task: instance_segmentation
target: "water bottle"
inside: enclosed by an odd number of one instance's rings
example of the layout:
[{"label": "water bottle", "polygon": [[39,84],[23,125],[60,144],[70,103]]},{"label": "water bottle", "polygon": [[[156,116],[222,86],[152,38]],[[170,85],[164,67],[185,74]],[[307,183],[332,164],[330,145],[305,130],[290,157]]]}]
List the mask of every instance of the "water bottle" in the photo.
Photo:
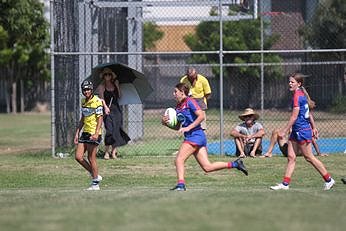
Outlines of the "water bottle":
[{"label": "water bottle", "polygon": [[56,154],[57,156],[57,157],[61,158],[65,158],[69,156],[69,153],[64,153],[60,152]]}]

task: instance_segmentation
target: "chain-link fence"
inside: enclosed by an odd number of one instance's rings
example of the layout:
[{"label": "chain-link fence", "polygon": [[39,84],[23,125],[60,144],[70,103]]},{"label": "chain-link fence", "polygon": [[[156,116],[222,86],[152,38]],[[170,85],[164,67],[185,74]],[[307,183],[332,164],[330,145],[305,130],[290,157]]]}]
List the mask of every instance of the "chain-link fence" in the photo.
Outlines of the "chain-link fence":
[{"label": "chain-link fence", "polygon": [[290,113],[290,96],[287,77],[289,73],[299,71],[310,76],[305,80],[305,85],[312,99],[316,101],[317,107],[314,112],[315,121],[320,132],[319,146],[322,152],[346,152],[345,111],[346,106],[345,45],[344,36],[345,28],[339,28],[336,23],[328,25],[330,17],[338,17],[345,22],[345,14],[338,13],[337,5],[343,1],[295,0],[282,1],[278,0],[248,0],[153,1],[86,1],[51,0],[52,62],[52,93],[53,149],[70,147],[79,118],[80,96],[80,82],[91,74],[92,68],[99,64],[111,62],[122,63],[144,73],[154,90],[144,101],[143,105],[130,105],[122,106],[124,122],[123,126],[132,139],[131,143],[118,149],[121,155],[171,155],[177,148],[182,139],[176,132],[161,125],[161,117],[166,107],[174,107],[173,90],[188,66],[196,67],[197,71],[207,77],[212,89],[212,98],[208,101],[207,119],[208,150],[212,154],[234,154],[234,144],[229,134],[231,129],[240,122],[238,115],[247,107],[253,107],[260,115],[260,121],[264,126],[266,132],[264,150],[273,129],[281,127],[287,123]]}]

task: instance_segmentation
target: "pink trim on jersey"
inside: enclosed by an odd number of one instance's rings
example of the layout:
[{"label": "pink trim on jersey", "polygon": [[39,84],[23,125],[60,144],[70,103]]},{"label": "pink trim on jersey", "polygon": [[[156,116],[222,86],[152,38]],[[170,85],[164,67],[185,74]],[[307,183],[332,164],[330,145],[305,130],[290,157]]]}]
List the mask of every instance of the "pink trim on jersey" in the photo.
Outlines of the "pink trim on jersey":
[{"label": "pink trim on jersey", "polygon": [[186,98],[181,102],[180,102],[176,105],[176,109],[182,109],[186,107],[187,102],[187,98]]},{"label": "pink trim on jersey", "polygon": [[197,110],[201,110],[201,108],[197,101],[195,99],[188,97],[184,99],[185,100],[177,104],[176,109],[182,109],[186,108],[189,101],[193,104],[196,109]]},{"label": "pink trim on jersey", "polygon": [[196,109],[196,111],[199,110],[201,110],[200,106],[196,100],[192,98],[190,98],[188,99],[192,102]]},{"label": "pink trim on jersey", "polygon": [[300,89],[298,89],[294,92],[293,99],[293,107],[299,107],[299,97],[301,96],[305,96],[304,92]]},{"label": "pink trim on jersey", "polygon": [[203,148],[201,147],[205,147],[207,150],[208,152],[207,146],[200,146],[195,143],[190,141],[185,140],[182,142],[188,144],[192,145],[192,146],[197,148],[198,149]]},{"label": "pink trim on jersey", "polygon": [[184,140],[183,143],[186,143],[192,145],[194,147],[199,149],[200,148],[202,147],[200,146],[195,143],[190,141]]},{"label": "pink trim on jersey", "polygon": [[312,141],[310,140],[297,141],[297,140],[290,138],[289,139],[289,140],[299,144],[312,143]]}]

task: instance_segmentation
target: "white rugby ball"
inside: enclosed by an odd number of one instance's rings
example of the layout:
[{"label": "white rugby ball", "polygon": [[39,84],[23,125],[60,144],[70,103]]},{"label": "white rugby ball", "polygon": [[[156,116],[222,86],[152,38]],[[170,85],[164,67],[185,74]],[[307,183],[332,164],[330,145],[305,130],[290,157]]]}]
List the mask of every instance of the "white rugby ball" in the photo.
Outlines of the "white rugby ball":
[{"label": "white rugby ball", "polygon": [[168,116],[168,124],[167,122],[168,127],[172,128],[176,127],[177,123],[178,123],[177,119],[177,115],[175,109],[171,108],[167,108],[164,114],[166,116]]}]

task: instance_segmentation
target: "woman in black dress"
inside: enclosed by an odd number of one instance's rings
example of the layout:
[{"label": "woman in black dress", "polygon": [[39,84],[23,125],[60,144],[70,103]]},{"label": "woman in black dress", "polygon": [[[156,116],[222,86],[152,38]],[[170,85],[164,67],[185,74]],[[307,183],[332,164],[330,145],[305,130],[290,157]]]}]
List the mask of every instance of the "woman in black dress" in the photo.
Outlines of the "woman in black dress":
[{"label": "woman in black dress", "polygon": [[104,68],[100,75],[103,81],[98,88],[99,97],[103,100],[104,112],[104,124],[106,132],[105,137],[105,144],[106,148],[105,152],[104,159],[117,158],[117,147],[127,144],[130,140],[129,136],[123,131],[122,126],[122,113],[118,101],[121,95],[119,86],[119,82],[116,75],[112,70],[108,68]]}]

